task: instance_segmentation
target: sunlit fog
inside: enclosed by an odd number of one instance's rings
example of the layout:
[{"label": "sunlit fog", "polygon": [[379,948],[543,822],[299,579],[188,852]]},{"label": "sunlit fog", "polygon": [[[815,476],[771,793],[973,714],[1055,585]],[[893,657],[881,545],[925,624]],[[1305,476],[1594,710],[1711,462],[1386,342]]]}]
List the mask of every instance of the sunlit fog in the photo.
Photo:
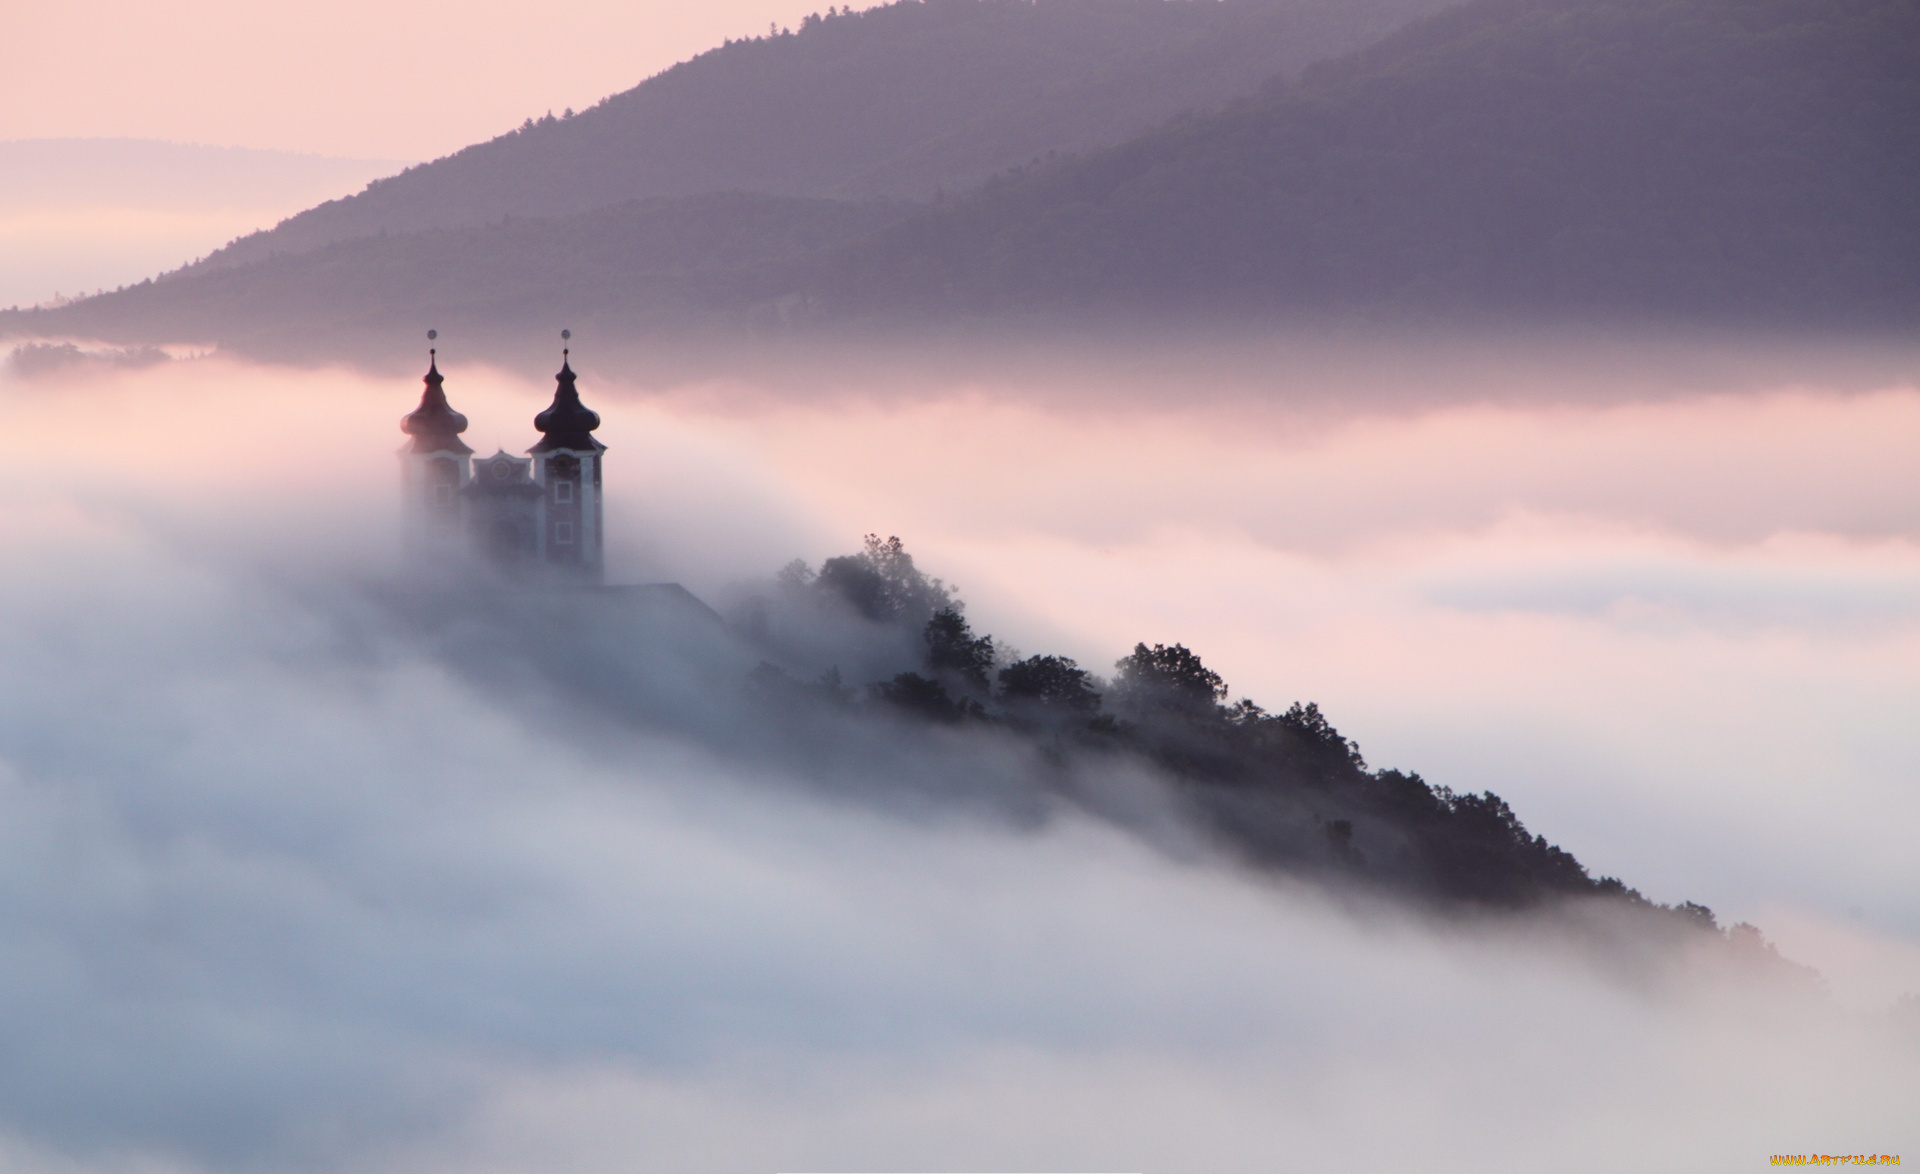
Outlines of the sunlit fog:
[{"label": "sunlit fog", "polygon": [[[777,752],[735,753],[729,711],[618,721],[526,679],[492,681],[453,643],[419,637],[392,595],[400,578],[395,421],[418,401],[417,376],[255,366],[215,357],[122,368],[96,359],[0,384],[8,435],[0,784],[5,833],[5,1151],[16,1169],[700,1170],[870,1168],[1271,1170],[1276,1160],[1497,1169],[1606,1169],[1656,1150],[1729,1171],[1829,1137],[1899,1153],[1915,1080],[1920,918],[1912,843],[1920,557],[1911,536],[1920,392],[1785,386],[1564,404],[1409,394],[1346,411],[1278,373],[1264,399],[1132,385],[1092,403],[1048,374],[834,386],[831,376],[657,384],[604,367],[577,351],[582,396],[604,416],[610,581],[678,581],[716,606],[796,557],[817,565],[873,532],[902,535],[921,566],[956,585],[974,625],[1021,653],[1060,652],[1102,672],[1137,641],[1183,642],[1263,705],[1317,700],[1373,763],[1508,797],[1533,829],[1664,903],[1692,899],[1760,929],[1821,981],[1779,984],[1693,947],[1638,959],[1548,915],[1456,923],[1247,871],[1176,825],[1138,778],[1098,779],[1134,816],[888,799],[999,770],[990,746],[942,767],[907,745],[885,752],[867,789],[839,790]],[[549,372],[465,363],[444,349],[440,366],[478,454],[526,448]],[[631,650],[651,688],[706,706],[711,673],[644,642]]]}]

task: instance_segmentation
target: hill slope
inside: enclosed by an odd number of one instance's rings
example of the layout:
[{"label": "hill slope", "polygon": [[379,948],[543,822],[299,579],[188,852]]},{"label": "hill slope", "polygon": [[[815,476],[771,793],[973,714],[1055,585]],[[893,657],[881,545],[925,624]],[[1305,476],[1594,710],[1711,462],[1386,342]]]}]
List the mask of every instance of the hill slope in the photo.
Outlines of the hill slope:
[{"label": "hill slope", "polygon": [[[0,328],[149,341],[364,331],[377,321],[507,326],[549,309],[627,329],[663,323],[926,323],[967,317],[1020,322],[1047,313],[1105,318],[1309,315],[1517,320],[1598,318],[1871,327],[1920,323],[1920,70],[1920,3],[1915,0],[1475,0],[1217,113],[1183,120],[1116,147],[1034,166],[936,206],[669,200],[532,229],[516,221],[422,241],[402,233],[230,270],[194,272],[50,313],[0,316]],[[660,228],[685,215],[726,249],[654,264]]]},{"label": "hill slope", "polygon": [[1104,304],[1533,312],[1910,318],[1920,303],[1920,7],[1911,0],[1480,0],[1221,114],[1169,128],[1119,148],[1044,168],[889,231],[821,268],[815,292],[839,313],[1009,309]]},{"label": "hill slope", "polygon": [[432,230],[337,242],[308,252],[280,254],[244,267],[204,270],[127,288],[54,310],[0,315],[0,335],[9,319],[56,332],[139,342],[195,341],[284,356],[314,356],[341,345],[359,349],[371,338],[404,336],[410,345],[429,324],[476,339],[487,332],[534,322],[555,327],[607,323],[623,329],[695,324],[775,299],[798,280],[793,268],[842,244],[866,237],[913,211],[916,206],[886,201],[839,201],[718,192],[705,196],[637,201],[567,217],[509,220],[501,224]]},{"label": "hill slope", "polygon": [[1247,93],[1272,76],[1358,47],[1453,0],[902,0],[866,11],[811,18],[796,32],[728,43],[571,117],[546,119],[371,185],[360,195],[323,204],[216,254],[207,263],[219,267],[377,233],[496,222],[503,216],[566,215],[639,198],[735,190],[784,195],[921,198],[973,186],[995,172],[1046,154],[1124,140],[1186,109],[1210,107]]}]

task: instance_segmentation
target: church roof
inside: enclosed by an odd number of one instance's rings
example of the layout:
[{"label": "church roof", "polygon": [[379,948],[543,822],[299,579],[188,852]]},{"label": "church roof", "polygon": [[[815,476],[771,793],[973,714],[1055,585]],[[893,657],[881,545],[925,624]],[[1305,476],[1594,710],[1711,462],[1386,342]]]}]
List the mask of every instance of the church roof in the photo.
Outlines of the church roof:
[{"label": "church roof", "polygon": [[542,497],[545,491],[531,479],[532,461],[512,456],[503,449],[490,457],[479,459],[473,462],[473,476],[460,492],[469,497],[485,498],[520,497],[535,499]]},{"label": "church roof", "polygon": [[420,405],[401,420],[401,430],[413,438],[411,449],[415,453],[446,452],[465,454],[473,451],[457,437],[468,427],[467,417],[451,408],[443,389],[444,379],[437,370],[437,362],[430,350],[430,368],[424,378],[425,388]]},{"label": "church roof", "polygon": [[535,417],[534,424],[544,438],[528,451],[537,453],[562,449],[586,452],[603,452],[606,446],[589,435],[600,425],[600,416],[582,404],[575,383],[576,377],[563,352],[563,366],[556,376],[557,384],[553,403]]}]

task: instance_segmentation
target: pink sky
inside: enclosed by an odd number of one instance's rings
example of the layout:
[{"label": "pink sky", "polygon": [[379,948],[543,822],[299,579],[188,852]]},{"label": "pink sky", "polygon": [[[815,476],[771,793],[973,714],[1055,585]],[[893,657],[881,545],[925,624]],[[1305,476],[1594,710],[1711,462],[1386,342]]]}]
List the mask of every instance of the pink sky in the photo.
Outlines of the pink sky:
[{"label": "pink sky", "polygon": [[375,158],[427,159],[499,133],[534,114],[583,107],[731,37],[752,35],[827,7],[807,0],[559,0],[541,5],[433,0],[294,0],[269,5],[235,0],[189,0],[161,5],[130,0],[25,0],[8,6],[0,48],[0,140],[54,137],[133,137]]}]

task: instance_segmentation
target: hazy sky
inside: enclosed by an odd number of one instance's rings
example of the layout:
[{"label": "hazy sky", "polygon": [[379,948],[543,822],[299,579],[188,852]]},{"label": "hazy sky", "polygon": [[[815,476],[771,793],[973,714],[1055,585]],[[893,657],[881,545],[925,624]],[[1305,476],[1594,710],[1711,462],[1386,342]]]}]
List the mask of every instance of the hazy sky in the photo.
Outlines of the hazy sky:
[{"label": "hazy sky", "polygon": [[0,305],[30,304],[138,281],[172,269],[248,232],[267,227],[304,208],[356,191],[368,181],[396,170],[396,162],[245,149],[198,147],[130,139],[0,140]]},{"label": "hazy sky", "polygon": [[189,0],[161,5],[130,0],[25,0],[8,4],[0,45],[0,139],[125,136],[376,158],[427,159],[509,129],[527,116],[585,106],[729,38],[764,32],[772,20],[788,24],[828,6],[801,0],[566,0],[542,4],[432,0],[296,0],[268,5],[245,0]]},{"label": "hazy sky", "polygon": [[[827,6],[795,0],[711,0],[707,2],[572,0],[547,5],[351,0],[264,5],[217,0],[158,5],[106,0],[62,3],[9,4],[0,38],[0,306],[27,305],[133,282],[174,268],[321,201],[350,194],[371,179],[501,133],[531,116],[586,106],[729,38],[762,33],[776,19],[786,25]],[[19,142],[74,138],[156,140],[254,151],[250,153],[159,155],[139,145]],[[340,161],[329,163],[265,152],[320,154]]]}]

